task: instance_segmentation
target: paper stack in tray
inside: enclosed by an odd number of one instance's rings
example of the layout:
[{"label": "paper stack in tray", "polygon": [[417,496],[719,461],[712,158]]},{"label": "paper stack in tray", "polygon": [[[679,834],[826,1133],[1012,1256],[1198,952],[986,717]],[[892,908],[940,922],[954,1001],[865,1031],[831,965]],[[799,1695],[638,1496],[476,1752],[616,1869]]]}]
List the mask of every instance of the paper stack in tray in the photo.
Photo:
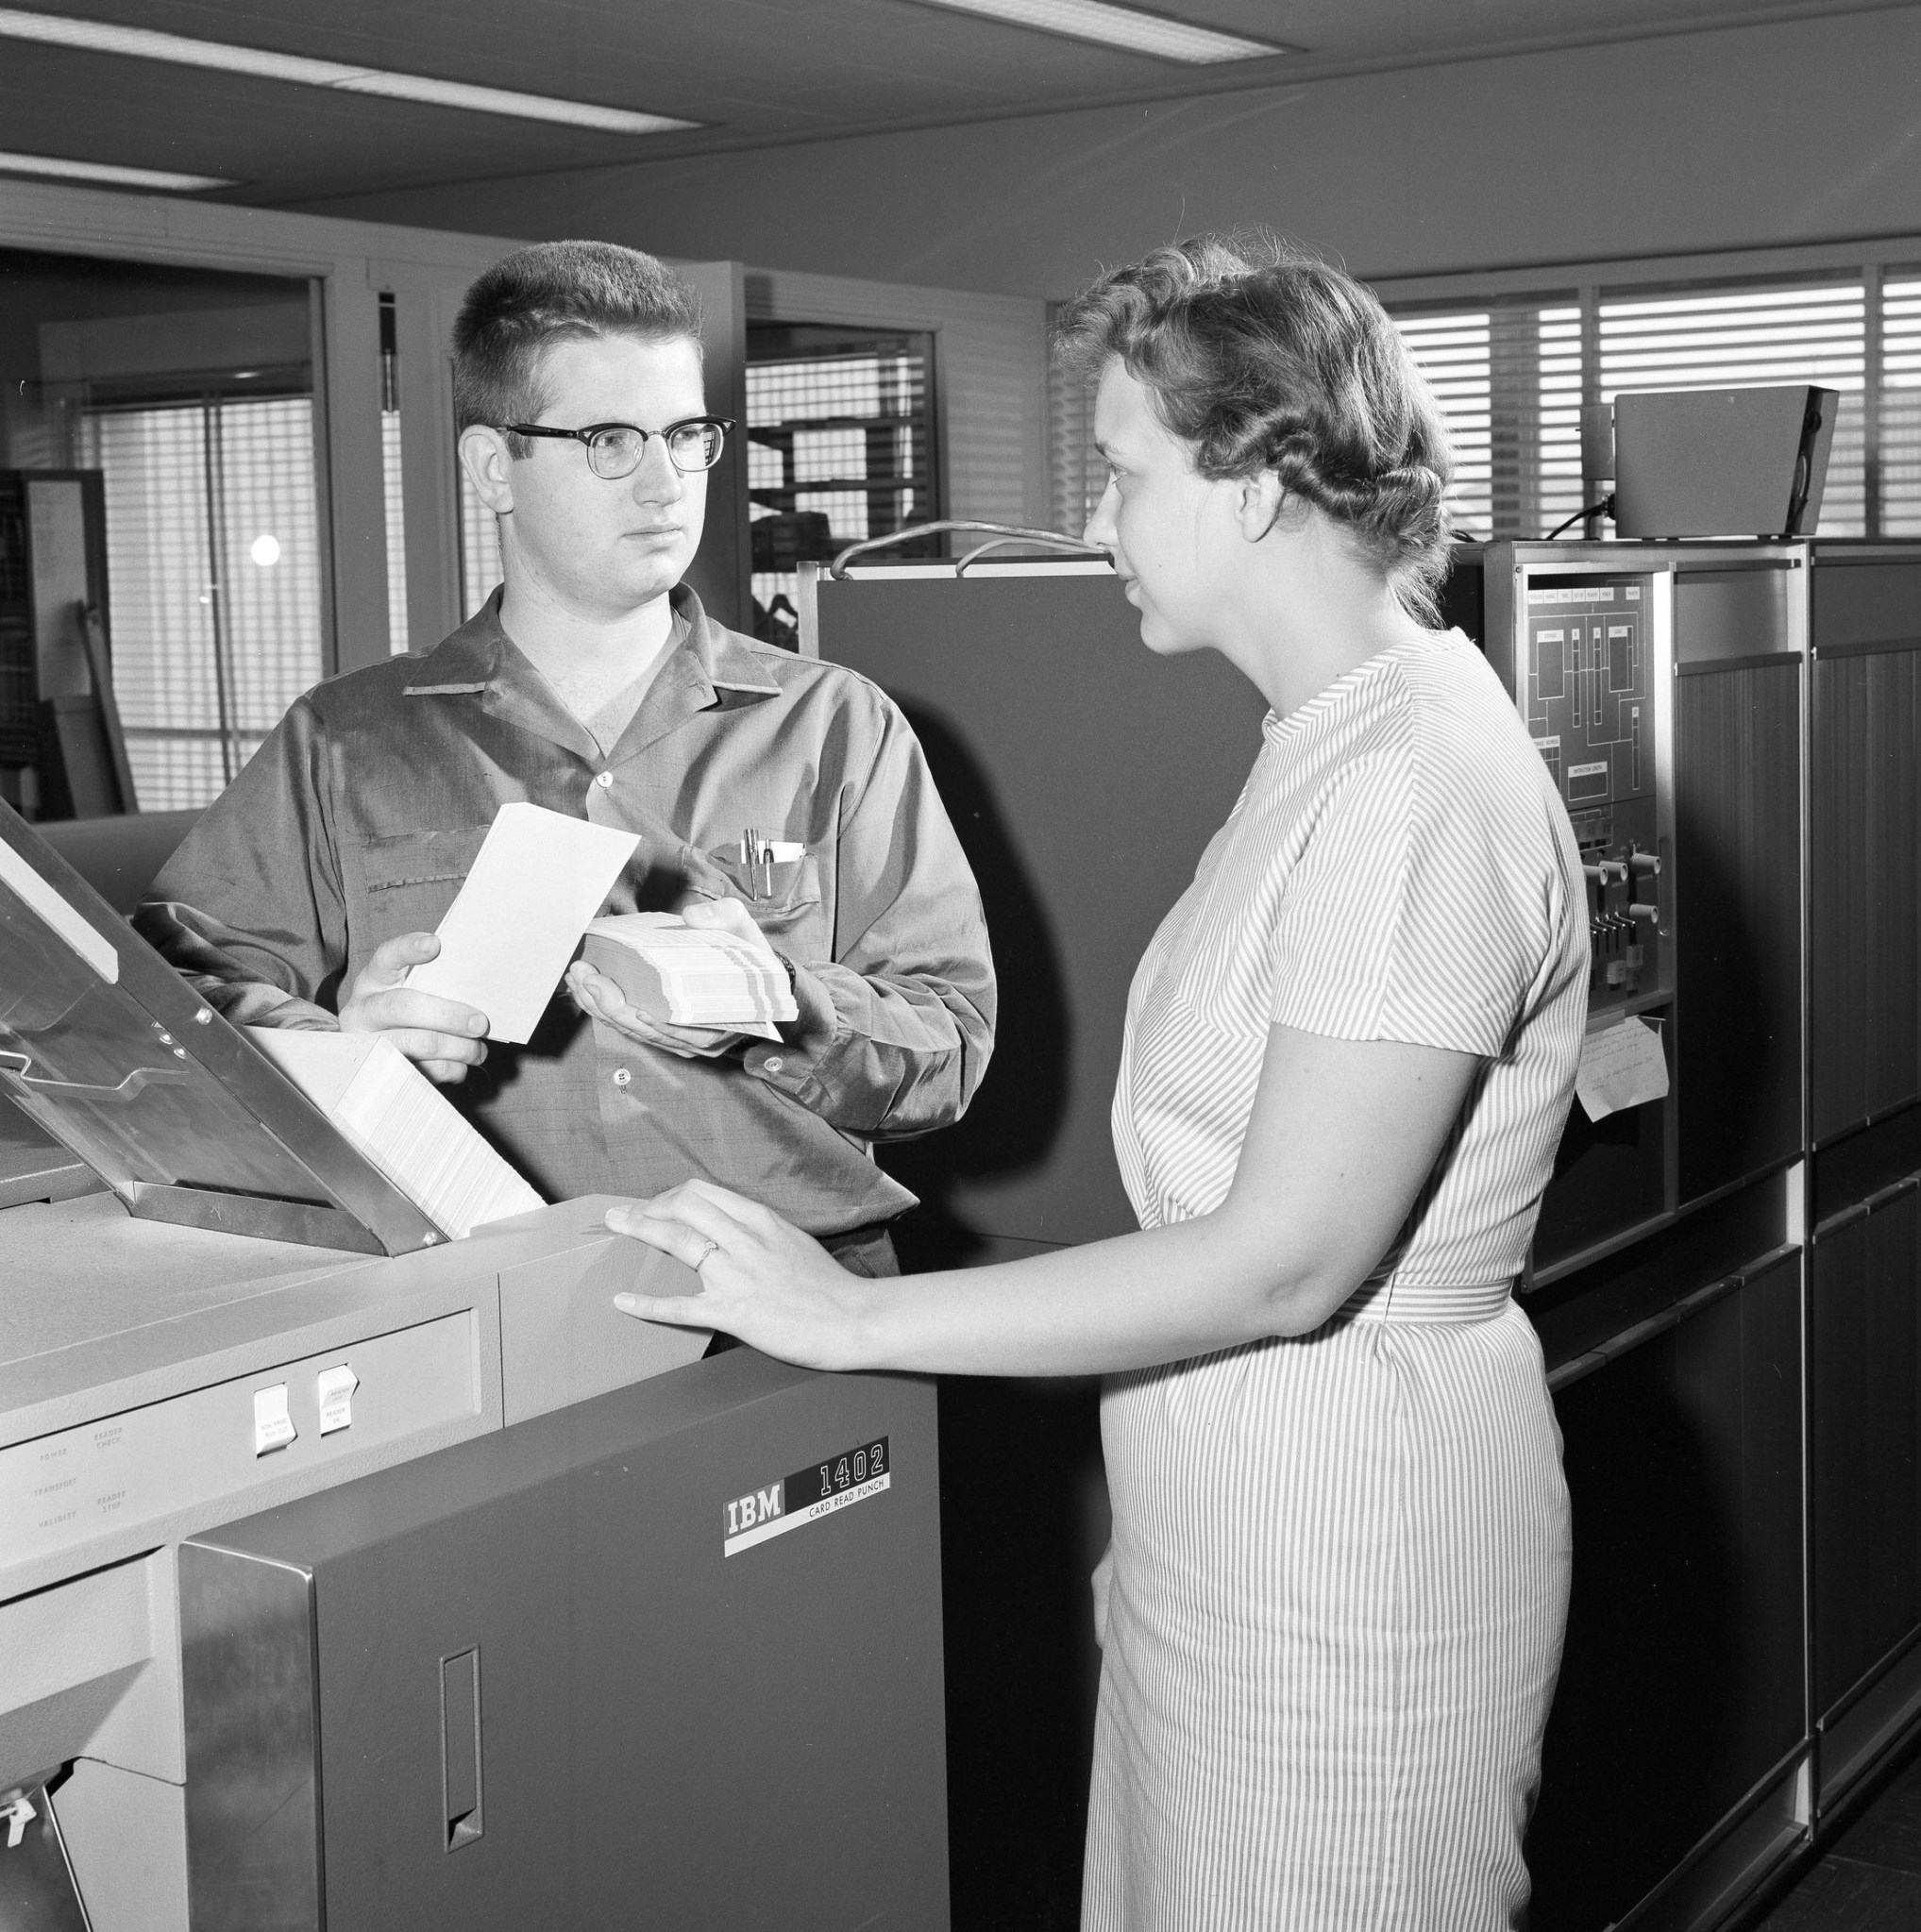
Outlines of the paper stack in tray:
[{"label": "paper stack in tray", "polygon": [[768,1039],[780,1038],[775,1022],[797,1019],[798,1010],[784,967],[774,957],[724,930],[692,928],[671,914],[633,914],[597,918],[587,928],[582,955],[586,963],[619,984],[630,1004],[650,1017],[679,1025],[721,1029]]},{"label": "paper stack in tray", "polygon": [[254,1043],[329,1119],[352,1146],[452,1238],[463,1238],[474,1227],[542,1207],[546,1203],[525,1179],[491,1147],[433,1084],[381,1034],[249,1027],[245,1031]]}]

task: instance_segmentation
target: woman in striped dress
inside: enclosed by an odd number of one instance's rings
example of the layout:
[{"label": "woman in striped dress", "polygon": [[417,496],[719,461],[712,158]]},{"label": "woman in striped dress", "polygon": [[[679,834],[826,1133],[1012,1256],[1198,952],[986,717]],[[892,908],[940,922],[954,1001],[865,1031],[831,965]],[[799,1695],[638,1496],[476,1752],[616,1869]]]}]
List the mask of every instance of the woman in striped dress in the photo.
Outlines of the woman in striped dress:
[{"label": "woman in striped dress", "polygon": [[1114,1541],[1096,1579],[1104,1650],[1082,1910],[1089,1931],[1478,1932],[1519,1923],[1528,1891],[1521,1847],[1560,1647],[1568,1569],[1567,1501],[1538,1343],[1512,1299],[1574,1085],[1590,955],[1576,849],[1556,792],[1509,700],[1470,643],[1421,623],[1444,557],[1445,440],[1433,406],[1379,305],[1333,269],[1204,236],[1103,277],[1066,316],[1064,353],[1099,381],[1095,428],[1110,477],[1088,535],[1111,550],[1151,650],[1220,649],[1272,704],[1247,786],[1136,973],[1114,1113],[1115,1145],[1141,1233],[1023,1262],[892,1284],[854,1281],[771,1213],[699,1181],[608,1219],[699,1268],[700,1297],[633,1301],[632,1313],[723,1328],[772,1353],[823,1368],[1051,1374],[1100,1370]]}]

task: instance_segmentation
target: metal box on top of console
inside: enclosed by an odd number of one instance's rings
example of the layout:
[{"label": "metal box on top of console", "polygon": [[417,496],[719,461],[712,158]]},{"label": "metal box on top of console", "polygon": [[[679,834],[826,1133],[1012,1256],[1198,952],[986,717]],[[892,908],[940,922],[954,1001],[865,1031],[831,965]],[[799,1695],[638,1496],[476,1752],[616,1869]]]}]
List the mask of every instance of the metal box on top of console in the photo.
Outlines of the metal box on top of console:
[{"label": "metal box on top of console", "polygon": [[1839,392],[1809,386],[1619,395],[1614,401],[1615,526],[1621,538],[1784,537],[1811,534],[1817,524],[1840,403]]}]

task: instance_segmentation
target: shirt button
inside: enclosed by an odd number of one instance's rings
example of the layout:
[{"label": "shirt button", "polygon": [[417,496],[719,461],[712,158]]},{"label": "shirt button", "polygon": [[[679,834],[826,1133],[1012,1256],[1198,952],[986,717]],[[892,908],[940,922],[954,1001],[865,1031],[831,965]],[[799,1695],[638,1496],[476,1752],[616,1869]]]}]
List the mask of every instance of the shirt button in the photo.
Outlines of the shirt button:
[{"label": "shirt button", "polygon": [[784,1063],[781,1056],[769,1056],[763,1063],[764,1069],[769,1073],[779,1073],[783,1068]]},{"label": "shirt button", "polygon": [[626,1067],[619,1067],[615,1070],[612,1077],[614,1083],[616,1086],[625,1087],[631,1083],[632,1077],[631,1070]]},{"label": "shirt button", "polygon": [[603,771],[596,775],[595,782],[604,789],[612,786],[614,782],[614,777],[611,771]]}]

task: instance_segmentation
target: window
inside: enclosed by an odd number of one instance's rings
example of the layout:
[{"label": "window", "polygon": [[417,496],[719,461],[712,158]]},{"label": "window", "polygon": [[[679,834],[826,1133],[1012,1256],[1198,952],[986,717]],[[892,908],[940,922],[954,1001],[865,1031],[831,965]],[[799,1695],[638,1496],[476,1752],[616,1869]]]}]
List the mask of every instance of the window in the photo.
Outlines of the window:
[{"label": "window", "polygon": [[[765,640],[793,644],[799,631],[794,604],[800,561],[828,561],[847,545],[936,518],[930,334],[772,322],[750,326],[746,424],[755,632]],[[902,546],[901,555],[932,554],[934,546],[921,539]]]},{"label": "window", "polygon": [[403,452],[398,389],[396,303],[392,293],[379,295],[380,390],[384,527],[386,544],[389,652],[401,655],[409,649],[406,573]]},{"label": "window", "polygon": [[103,471],[115,690],[140,806],[150,811],[203,806],[231,780],[294,699],[322,676],[322,642],[312,398],[308,395],[236,401],[216,395],[163,407],[89,408],[81,420],[82,462]]},{"label": "window", "polygon": [[[1842,399],[1818,530],[1823,537],[1921,533],[1921,280],[1889,278],[1881,287],[1882,351],[1877,372],[1868,323],[1874,278],[1856,272],[1773,281],[1590,289],[1565,305],[1458,303],[1426,307],[1394,304],[1390,311],[1448,418],[1459,472],[1451,497],[1456,527],[1465,534],[1507,538],[1543,537],[1584,507],[1579,412],[1584,402],[1611,402],[1620,393],[1810,383],[1839,390]],[[1883,387],[1873,448],[1863,402],[1877,374]],[[1878,499],[1869,487],[1878,462],[1880,480]]]},{"label": "window", "polygon": [[480,499],[457,454],[455,459],[460,487],[460,549],[463,594],[462,611],[463,619],[472,617],[483,605],[504,578],[497,519]]},{"label": "window", "polygon": [[[1842,394],[1817,534],[1825,536],[1921,536],[1921,265],[1823,266],[1790,274],[1811,257],[1788,254],[1781,273],[1744,278],[1612,274],[1578,291],[1517,291],[1518,274],[1445,277],[1440,298],[1424,297],[1419,281],[1386,287],[1389,310],[1446,420],[1457,463],[1449,516],[1461,536],[1505,539],[1543,537],[1572,520],[1606,481],[1583,476],[1581,411],[1627,392],[1815,383]],[[1050,402],[1055,527],[1079,531],[1101,480],[1092,462],[1089,401],[1057,379]],[[1841,249],[1812,252],[1815,263],[1832,263]]]},{"label": "window", "polygon": [[1921,537],[1921,270],[1904,270],[1889,275],[1882,283],[1881,320],[1881,379],[1878,446],[1879,530],[1886,536]]}]

